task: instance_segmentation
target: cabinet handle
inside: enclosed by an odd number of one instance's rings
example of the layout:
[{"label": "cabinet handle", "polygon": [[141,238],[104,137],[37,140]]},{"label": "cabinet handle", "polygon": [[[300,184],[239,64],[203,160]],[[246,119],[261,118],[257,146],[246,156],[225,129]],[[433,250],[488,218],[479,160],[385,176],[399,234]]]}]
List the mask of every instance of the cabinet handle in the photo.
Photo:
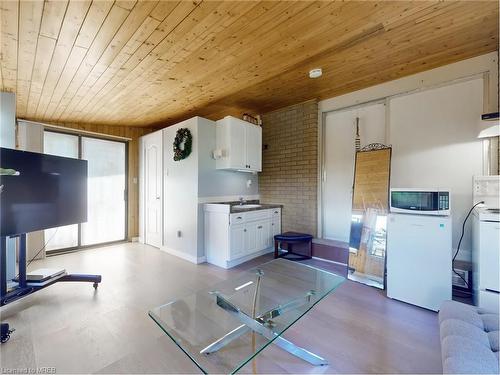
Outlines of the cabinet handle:
[{"label": "cabinet handle", "polygon": [[256,228],[261,229],[262,229],[262,226],[259,226]]},{"label": "cabinet handle", "polygon": [[244,229],[244,232],[247,232],[247,229]]},{"label": "cabinet handle", "polygon": [[237,219],[242,219],[242,217],[240,216],[238,216]]},{"label": "cabinet handle", "polygon": [[274,226],[274,223],[272,223],[272,226]]},{"label": "cabinet handle", "polygon": [[278,212],[279,211],[275,211],[273,212],[277,214]]}]

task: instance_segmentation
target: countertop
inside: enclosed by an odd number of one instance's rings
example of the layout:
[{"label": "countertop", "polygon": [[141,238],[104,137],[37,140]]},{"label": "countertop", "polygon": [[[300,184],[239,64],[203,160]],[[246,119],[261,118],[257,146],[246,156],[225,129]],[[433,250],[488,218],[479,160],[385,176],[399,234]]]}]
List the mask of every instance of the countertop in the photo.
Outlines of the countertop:
[{"label": "countertop", "polygon": [[284,206],[279,204],[278,204],[248,203],[246,204],[257,204],[261,205],[259,207],[243,208],[234,208],[239,206],[239,202],[238,204],[232,205],[231,205],[230,209],[230,213],[239,213],[244,212],[261,210],[277,208],[281,208]]},{"label": "countertop", "polygon": [[243,204],[258,204],[260,207],[239,208],[235,208],[241,205],[239,201],[209,203],[205,205],[222,205],[228,208],[229,213],[239,213],[253,211],[269,209],[277,208],[281,208],[284,206],[280,204],[273,204],[261,203],[256,200],[249,200]]}]

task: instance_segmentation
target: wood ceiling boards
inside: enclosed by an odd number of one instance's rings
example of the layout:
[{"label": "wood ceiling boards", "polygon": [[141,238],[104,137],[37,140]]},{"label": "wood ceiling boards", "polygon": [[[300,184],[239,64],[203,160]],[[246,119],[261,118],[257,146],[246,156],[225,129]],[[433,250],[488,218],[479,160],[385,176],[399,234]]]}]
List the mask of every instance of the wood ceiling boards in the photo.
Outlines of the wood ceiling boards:
[{"label": "wood ceiling boards", "polygon": [[[165,125],[195,115],[217,119],[229,114],[240,116],[243,112],[260,113],[314,98],[323,99],[496,50],[498,46],[498,1],[469,2],[399,1],[364,2],[194,1],[16,1],[2,0],[1,5],[1,90],[17,93],[17,116],[30,120],[61,123],[85,123],[134,126]],[[315,80],[308,79],[307,72],[314,67],[323,67],[324,76]]]}]

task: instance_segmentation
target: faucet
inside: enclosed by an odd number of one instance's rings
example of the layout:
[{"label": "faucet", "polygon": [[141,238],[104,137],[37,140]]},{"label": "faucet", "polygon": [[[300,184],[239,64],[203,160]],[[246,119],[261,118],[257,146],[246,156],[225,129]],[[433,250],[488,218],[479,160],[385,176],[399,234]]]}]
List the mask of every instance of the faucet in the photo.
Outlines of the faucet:
[{"label": "faucet", "polygon": [[243,205],[246,204],[246,200],[242,197],[240,197],[239,200],[240,204],[239,202],[239,205]]}]

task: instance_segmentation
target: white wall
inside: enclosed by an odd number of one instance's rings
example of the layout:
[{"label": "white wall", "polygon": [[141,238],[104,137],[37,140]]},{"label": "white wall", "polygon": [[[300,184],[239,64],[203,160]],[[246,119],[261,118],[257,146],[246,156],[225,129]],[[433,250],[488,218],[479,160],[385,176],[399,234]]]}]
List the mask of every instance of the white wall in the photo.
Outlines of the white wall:
[{"label": "white wall", "polygon": [[484,112],[492,112],[498,109],[498,95],[497,91],[498,77],[498,61],[496,52],[483,55],[412,75],[406,77],[352,92],[339,96],[318,102],[320,116],[323,113],[340,109],[359,104],[381,99],[411,91],[427,88],[439,85],[455,80],[480,74],[486,74],[488,83],[485,85],[484,100]]},{"label": "white wall", "polygon": [[[454,226],[454,246],[456,246],[460,220],[465,216],[466,206],[471,204],[472,174],[481,173],[487,168],[483,164],[482,143],[476,139],[476,123],[480,113],[498,110],[498,100],[497,90],[498,78],[498,64],[496,52],[463,61],[326,100],[319,102],[319,111],[320,125],[328,112],[377,100],[385,100],[389,105],[387,122],[387,142],[393,144],[391,186],[429,186],[433,183],[454,190],[455,199],[452,203]],[[470,259],[470,241],[467,235],[459,258]],[[457,92],[446,87],[449,83],[456,83]],[[322,198],[321,196],[319,211],[321,216]],[[481,78],[474,83],[469,80]],[[320,137],[324,137],[321,126]],[[477,83],[484,81],[484,87]],[[439,159],[444,163],[438,164]]]},{"label": "white wall", "polygon": [[[200,140],[199,145],[199,169],[198,192],[198,197],[202,198],[213,197],[211,198],[220,197],[253,196],[258,195],[258,178],[256,174],[241,172],[221,170],[216,170],[216,161],[212,156],[213,149],[216,149],[216,126],[215,122],[201,117],[197,117],[199,122],[198,135]],[[247,187],[247,180],[251,181],[250,187]],[[206,201],[211,199],[203,199]]]},{"label": "white wall", "polygon": [[359,117],[359,124],[361,147],[371,143],[386,143],[386,134],[385,103],[376,103],[350,109],[336,111],[328,113],[325,118],[323,133],[324,155],[323,190],[323,237],[328,239],[349,242],[351,220],[352,190],[354,177],[355,153],[356,117]]},{"label": "white wall", "polygon": [[[447,188],[451,190],[451,211],[453,231],[453,248],[456,249],[461,231],[462,223],[472,204],[472,176],[482,174],[482,141],[477,138],[477,130],[475,126],[482,112],[483,78],[464,82],[394,98],[390,100],[390,142],[393,146],[391,177],[391,187]],[[466,260],[471,260],[471,242],[470,231],[471,225],[469,221],[464,237],[459,258]]]},{"label": "white wall", "polygon": [[[164,161],[164,200],[164,215],[163,219],[164,235],[163,243],[167,249],[174,253],[179,252],[186,255],[187,259],[195,260],[198,255],[198,198],[198,145],[200,141],[198,134],[197,118],[193,118],[163,129]],[[178,161],[173,161],[173,144],[178,128],[188,128],[193,136],[192,153],[188,158]],[[177,237],[177,231],[181,231],[181,237]]]},{"label": "white wall", "polygon": [[[163,250],[193,262],[198,263],[204,261],[204,241],[203,204],[207,202],[216,202],[236,199],[241,196],[250,199],[258,199],[258,184],[257,175],[241,172],[237,172],[216,170],[216,163],[212,156],[212,152],[215,148],[216,123],[212,121],[199,117],[195,117],[166,128],[162,130],[164,162],[163,169],[164,176],[163,201],[164,206],[163,213]],[[180,161],[173,161],[173,144],[178,128],[188,128],[193,136],[192,153],[188,158]],[[140,202],[141,218],[144,208],[144,199],[141,191],[140,196]],[[140,231],[142,240],[144,231],[142,218],[140,224]],[[249,179],[251,182],[250,187],[246,186]],[[180,230],[181,236],[177,236]]]}]

